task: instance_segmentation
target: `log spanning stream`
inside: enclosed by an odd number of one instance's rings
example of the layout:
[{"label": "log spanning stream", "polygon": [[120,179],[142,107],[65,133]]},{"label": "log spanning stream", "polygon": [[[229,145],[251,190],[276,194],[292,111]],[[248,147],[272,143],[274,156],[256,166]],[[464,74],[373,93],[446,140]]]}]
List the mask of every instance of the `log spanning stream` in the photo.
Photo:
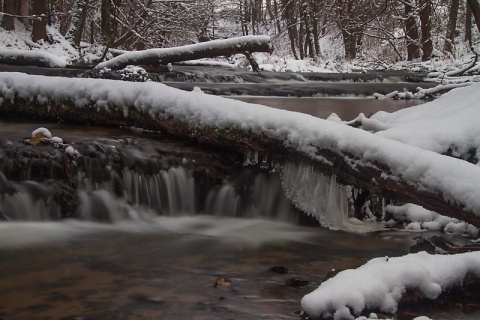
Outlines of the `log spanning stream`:
[{"label": "log spanning stream", "polygon": [[[348,223],[348,191],[308,166],[297,163],[274,163],[251,154],[242,155],[228,154],[157,134],[129,128],[119,129],[0,119],[0,219],[0,297],[0,319],[18,320],[59,319],[297,319],[302,296],[316,288],[332,269],[355,268],[374,257],[405,255],[417,236],[429,236],[393,230],[370,232]],[[233,97],[244,100],[325,117],[335,110],[343,119],[352,118],[360,112],[368,113],[387,108],[392,111],[409,106],[407,102],[391,101],[387,105],[364,99]],[[436,304],[422,308],[405,308],[395,319],[411,319],[416,315],[428,315],[436,319],[478,319],[479,309],[468,310],[457,304],[447,308]],[[67,161],[62,150],[49,146],[25,146],[22,141],[35,129],[42,126],[74,146],[82,154],[73,162]],[[356,232],[334,231],[318,225],[318,220],[333,228]],[[317,213],[313,218],[301,211],[307,206]],[[318,192],[314,200],[304,197],[313,189]],[[368,230],[382,229],[381,224],[373,224]]]}]

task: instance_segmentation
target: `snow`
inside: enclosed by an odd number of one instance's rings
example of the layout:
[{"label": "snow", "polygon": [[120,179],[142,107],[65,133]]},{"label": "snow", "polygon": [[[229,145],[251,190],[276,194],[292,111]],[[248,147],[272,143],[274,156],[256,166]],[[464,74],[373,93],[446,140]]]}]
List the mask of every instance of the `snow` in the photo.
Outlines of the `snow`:
[{"label": "snow", "polygon": [[354,315],[359,315],[364,309],[376,310],[390,314],[396,313],[399,301],[406,290],[418,288],[426,298],[434,299],[438,297],[441,292],[456,285],[460,285],[468,272],[480,278],[480,252],[471,252],[453,255],[431,255],[424,252],[391,258],[387,257],[374,258],[359,268],[343,271],[322,283],[316,290],[304,296],[301,303],[303,310],[312,316],[329,316],[333,315],[334,319],[354,319]]},{"label": "snow", "polygon": [[58,30],[51,26],[47,26],[47,33],[50,39],[52,39],[52,43],[45,42],[42,40],[37,43],[31,41],[31,31],[25,30],[23,24],[17,23],[15,32],[10,31],[6,31],[0,28],[0,52],[0,56],[13,57],[34,58],[38,59],[51,67],[61,68],[79,59],[78,51],[60,34]]},{"label": "snow", "polygon": [[[184,122],[193,128],[237,129],[246,132],[262,133],[302,152],[314,159],[329,164],[316,153],[322,147],[332,148],[355,156],[354,165],[364,165],[364,161],[384,163],[389,166],[393,173],[418,187],[436,191],[444,195],[447,201],[454,201],[480,216],[480,192],[477,185],[480,180],[480,172],[479,167],[464,161],[444,156],[428,150],[420,149],[419,146],[430,146],[439,138],[454,140],[459,139],[458,135],[469,138],[466,142],[477,143],[476,131],[480,112],[473,107],[480,84],[474,84],[469,87],[456,89],[445,98],[415,108],[419,114],[425,114],[425,110],[430,110],[433,114],[432,118],[437,120],[449,134],[447,135],[438,130],[440,137],[436,137],[420,132],[415,134],[416,140],[412,141],[413,146],[403,143],[407,141],[383,134],[375,134],[334,122],[320,119],[311,116],[223,98],[196,92],[186,92],[171,88],[159,83],[134,83],[97,79],[70,79],[27,75],[18,73],[1,73],[0,78],[0,91],[5,99],[11,100],[17,96],[27,100],[35,98],[41,102],[46,102],[48,97],[57,101],[71,100],[78,107],[95,106],[99,109],[110,109],[114,106],[119,106],[127,116],[131,106],[154,117],[171,117],[178,121]],[[382,119],[379,115],[374,119],[388,125],[389,116],[385,114]],[[410,131],[402,130],[404,134],[414,138]],[[465,128],[471,129],[474,133],[470,134]],[[456,116],[458,120],[452,120],[450,116]],[[417,129],[422,127],[419,120]],[[414,146],[422,140],[423,144]],[[431,140],[428,144],[427,137]]]},{"label": "snow", "polygon": [[41,127],[39,128],[38,128],[33,131],[32,130],[31,136],[34,137],[38,134],[42,134],[45,137],[49,139],[52,138],[52,134],[47,128]]},{"label": "snow", "polygon": [[395,140],[414,146],[439,153],[446,153],[450,148],[454,155],[465,156],[470,149],[477,150],[480,146],[480,113],[478,109],[479,89],[479,84],[473,84],[467,87],[455,89],[443,95],[439,98],[429,103],[408,108],[392,113],[378,112],[369,119],[361,115],[359,119],[366,130],[375,131],[377,136]]}]

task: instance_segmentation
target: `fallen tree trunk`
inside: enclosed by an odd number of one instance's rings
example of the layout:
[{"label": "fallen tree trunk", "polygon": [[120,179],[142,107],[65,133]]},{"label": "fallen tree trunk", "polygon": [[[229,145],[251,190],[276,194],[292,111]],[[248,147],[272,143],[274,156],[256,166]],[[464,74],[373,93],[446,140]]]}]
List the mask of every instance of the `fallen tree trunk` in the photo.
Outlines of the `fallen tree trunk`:
[{"label": "fallen tree trunk", "polygon": [[[4,73],[0,75],[0,116],[19,117],[102,125],[136,127],[159,131],[207,145],[244,153],[253,151],[280,162],[290,158],[311,162],[325,174],[335,175],[340,183],[370,190],[377,195],[390,199],[414,203],[430,210],[480,226],[480,190],[476,187],[480,178],[480,170],[475,166],[464,161],[444,156],[373,135],[365,131],[300,114],[293,113],[194,92],[187,93],[156,83],[133,83],[94,79],[79,79],[53,78]],[[455,167],[446,181],[443,176],[445,167]],[[448,184],[454,181],[462,181],[458,184],[461,189],[451,190]],[[354,138],[356,143],[349,143]]]},{"label": "fallen tree trunk", "polygon": [[[245,36],[221,40],[216,40],[195,44],[172,48],[152,49],[125,53],[107,61],[99,63],[95,68],[100,69],[104,68],[117,69],[122,69],[129,65],[165,65],[171,63],[208,58],[212,58],[220,56],[229,56],[240,53],[246,54],[248,58],[252,52],[271,52],[272,48],[269,36]],[[255,66],[251,65],[255,72]]]},{"label": "fallen tree trunk", "polygon": [[53,54],[49,53],[45,51],[37,50],[4,49],[0,49],[0,64],[23,66],[52,67],[50,68],[64,68],[67,64],[65,60]]}]

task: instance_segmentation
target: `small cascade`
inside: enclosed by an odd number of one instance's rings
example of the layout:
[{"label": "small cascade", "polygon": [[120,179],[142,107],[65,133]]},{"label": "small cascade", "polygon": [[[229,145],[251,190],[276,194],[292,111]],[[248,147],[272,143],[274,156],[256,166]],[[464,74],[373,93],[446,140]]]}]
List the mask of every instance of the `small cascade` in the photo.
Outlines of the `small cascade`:
[{"label": "small cascade", "polygon": [[279,176],[275,174],[269,174],[262,171],[256,172],[256,170],[244,169],[245,170],[235,181],[226,183],[210,191],[207,197],[205,213],[218,216],[267,219],[293,222],[297,220],[297,216],[288,200],[285,196]]},{"label": "small cascade", "polygon": [[54,190],[55,186],[51,184],[47,185],[31,181],[15,182],[11,182],[7,180],[2,172],[0,172],[0,220],[10,220],[41,221],[53,219],[61,216],[61,206],[57,202],[54,196]]},{"label": "small cascade", "polygon": [[317,218],[320,223],[327,227],[334,229],[343,229],[348,222],[349,216],[349,206],[348,199],[351,192],[350,187],[339,185],[336,181],[335,175],[328,177],[319,172],[312,165],[292,163],[288,162],[284,166],[282,177],[282,183],[287,196],[300,210]]}]

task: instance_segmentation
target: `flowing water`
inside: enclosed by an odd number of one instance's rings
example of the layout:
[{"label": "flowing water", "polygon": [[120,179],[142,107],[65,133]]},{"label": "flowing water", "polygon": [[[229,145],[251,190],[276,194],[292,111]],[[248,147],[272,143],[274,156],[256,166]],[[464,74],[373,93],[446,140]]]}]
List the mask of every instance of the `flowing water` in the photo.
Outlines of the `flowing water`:
[{"label": "flowing water", "polygon": [[[292,163],[282,164],[256,161],[256,157],[226,154],[153,133],[116,129],[20,121],[0,120],[0,166],[5,173],[0,173],[0,218],[10,220],[0,222],[0,319],[30,320],[45,319],[296,319],[300,310],[300,299],[319,285],[331,270],[357,267],[373,257],[405,255],[417,234],[396,231],[356,232],[335,231],[313,224],[298,207],[330,227],[359,231],[349,221],[346,196],[350,191],[308,166]],[[52,184],[63,161],[51,147],[38,147],[42,155],[49,154],[52,163],[39,165],[37,154],[26,156],[20,141],[40,126],[48,127],[53,134],[75,143],[84,158],[71,178],[78,200],[71,218],[59,221],[58,216],[64,214],[64,207],[56,202]],[[477,319],[479,309],[470,314],[458,306],[445,312],[437,309],[421,311],[438,319]],[[8,157],[16,149],[15,156],[25,157],[17,174],[7,179]],[[300,100],[304,110],[322,109],[319,100]],[[397,319],[412,319],[418,310],[407,314],[400,314]],[[288,273],[271,271],[273,266],[286,266]],[[49,167],[45,172],[38,172],[39,167]],[[346,100],[340,98],[337,102],[341,107]]]}]

